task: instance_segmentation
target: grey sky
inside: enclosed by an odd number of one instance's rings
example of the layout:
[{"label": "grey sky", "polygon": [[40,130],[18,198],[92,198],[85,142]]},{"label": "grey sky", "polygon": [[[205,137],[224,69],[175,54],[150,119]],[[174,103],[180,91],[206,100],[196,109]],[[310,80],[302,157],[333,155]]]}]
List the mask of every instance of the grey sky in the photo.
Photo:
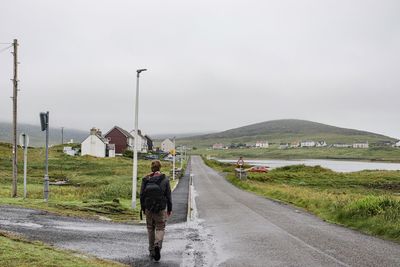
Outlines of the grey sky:
[{"label": "grey sky", "polygon": [[[10,42],[17,37],[19,41],[20,71],[19,122],[39,123],[38,112],[50,109],[52,125],[87,130],[94,125],[106,131],[115,124],[127,129],[133,128],[133,108],[136,68],[149,68],[142,76],[141,85],[139,126],[148,133],[217,131],[273,119],[290,118],[306,119],[339,126],[373,131],[400,138],[400,115],[398,104],[400,97],[400,1],[343,0],[325,1],[278,0],[274,1],[213,1],[209,0],[195,1],[98,1],[38,1],[2,0],[0,4],[0,42]],[[12,69],[12,57],[7,51],[0,54],[0,121],[11,121]]]}]

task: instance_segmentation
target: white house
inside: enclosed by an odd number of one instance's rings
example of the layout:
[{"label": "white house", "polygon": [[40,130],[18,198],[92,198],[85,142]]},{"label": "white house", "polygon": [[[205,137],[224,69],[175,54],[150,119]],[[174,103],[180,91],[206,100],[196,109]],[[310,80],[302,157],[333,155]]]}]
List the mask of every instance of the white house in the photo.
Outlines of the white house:
[{"label": "white house", "polygon": [[268,148],[269,146],[269,145],[268,141],[256,141],[255,147],[258,148]]},{"label": "white house", "polygon": [[211,148],[216,149],[224,149],[224,145],[221,143],[217,143],[212,145],[214,146]]},{"label": "white house", "polygon": [[63,153],[64,153],[71,156],[75,156],[77,151],[76,151],[71,147],[63,147]]},{"label": "white house", "polygon": [[164,140],[161,144],[161,150],[168,153],[172,150],[175,149],[174,143],[169,139],[168,138]]},{"label": "white house", "polygon": [[343,143],[337,143],[332,145],[334,146],[332,147],[341,148],[348,148],[352,147],[352,145]]},{"label": "white house", "polygon": [[313,141],[301,141],[300,143],[300,147],[313,147],[317,144]]},{"label": "white house", "polygon": [[110,146],[108,140],[102,136],[102,134],[100,130],[95,128],[90,129],[90,134],[81,144],[81,155],[89,155],[97,157],[111,157],[115,156],[115,151],[112,151],[113,147],[114,146]]},{"label": "white house", "polygon": [[290,145],[287,143],[282,143],[279,145],[279,149],[285,149],[289,148]]},{"label": "white house", "polygon": [[[148,151],[148,146],[147,142],[148,142],[147,138],[143,135],[142,136],[141,130],[138,130],[138,151],[142,152],[143,153],[147,153]],[[135,137],[135,130],[133,130],[129,133],[134,137]],[[134,139],[132,139],[132,143],[128,145],[130,145],[133,149],[134,143]]]},{"label": "white house", "polygon": [[369,148],[369,146],[368,142],[355,142],[357,143],[353,143],[352,147],[355,148]]},{"label": "white house", "polygon": [[292,142],[290,145],[291,148],[296,148],[300,147],[300,143],[298,142]]},{"label": "white house", "polygon": [[316,143],[316,147],[326,147],[327,145],[328,144],[324,141],[317,141]]},{"label": "white house", "polygon": [[399,141],[395,143],[394,146],[395,147],[400,147],[400,141]]}]

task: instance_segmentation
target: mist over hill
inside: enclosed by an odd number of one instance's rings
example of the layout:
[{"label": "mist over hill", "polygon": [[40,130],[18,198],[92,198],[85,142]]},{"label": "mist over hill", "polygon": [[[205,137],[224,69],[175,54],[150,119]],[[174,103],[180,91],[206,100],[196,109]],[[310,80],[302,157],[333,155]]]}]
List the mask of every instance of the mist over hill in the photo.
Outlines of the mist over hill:
[{"label": "mist over hill", "polygon": [[[19,134],[23,132],[29,136],[30,143],[28,144],[31,146],[43,146],[45,143],[45,132],[41,131],[40,125],[35,125],[20,123],[17,128],[17,143],[19,138]],[[89,132],[79,130],[64,128],[64,144],[73,139],[74,142],[79,143],[86,137],[89,135]],[[12,143],[12,123],[6,122],[0,122],[0,142]],[[49,144],[52,145],[61,144],[61,128],[50,128],[49,135]]]},{"label": "mist over hill", "polygon": [[227,144],[235,142],[254,142],[258,140],[267,140],[274,143],[285,142],[296,142],[304,140],[312,140],[316,141],[323,140],[329,143],[341,143],[364,142],[375,143],[385,141],[395,141],[395,139],[387,136],[365,131],[337,127],[320,123],[305,120],[287,119],[282,120],[273,120],[249,125],[216,133],[195,136],[181,139],[180,143],[191,143],[199,145],[210,145],[216,142],[221,142]]}]

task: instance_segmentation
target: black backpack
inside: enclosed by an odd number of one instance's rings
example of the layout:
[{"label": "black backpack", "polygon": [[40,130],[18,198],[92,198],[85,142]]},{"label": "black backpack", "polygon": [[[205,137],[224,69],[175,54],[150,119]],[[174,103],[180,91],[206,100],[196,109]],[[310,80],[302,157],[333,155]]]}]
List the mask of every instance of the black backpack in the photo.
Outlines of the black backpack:
[{"label": "black backpack", "polygon": [[166,209],[166,198],[164,194],[164,190],[161,187],[161,183],[164,179],[166,175],[163,174],[159,176],[149,176],[149,178],[144,182],[146,183],[144,189],[144,204],[145,209],[151,212],[156,213],[160,212],[162,210]]}]

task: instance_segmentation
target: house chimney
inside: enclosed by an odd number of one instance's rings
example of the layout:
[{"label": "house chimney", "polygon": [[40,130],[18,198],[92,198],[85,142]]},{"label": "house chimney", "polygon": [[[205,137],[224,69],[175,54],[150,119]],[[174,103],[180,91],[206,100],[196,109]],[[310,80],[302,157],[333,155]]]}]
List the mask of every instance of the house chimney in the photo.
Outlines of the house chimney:
[{"label": "house chimney", "polygon": [[92,135],[96,135],[96,134],[98,130],[97,128],[93,127],[90,129],[90,134]]}]

